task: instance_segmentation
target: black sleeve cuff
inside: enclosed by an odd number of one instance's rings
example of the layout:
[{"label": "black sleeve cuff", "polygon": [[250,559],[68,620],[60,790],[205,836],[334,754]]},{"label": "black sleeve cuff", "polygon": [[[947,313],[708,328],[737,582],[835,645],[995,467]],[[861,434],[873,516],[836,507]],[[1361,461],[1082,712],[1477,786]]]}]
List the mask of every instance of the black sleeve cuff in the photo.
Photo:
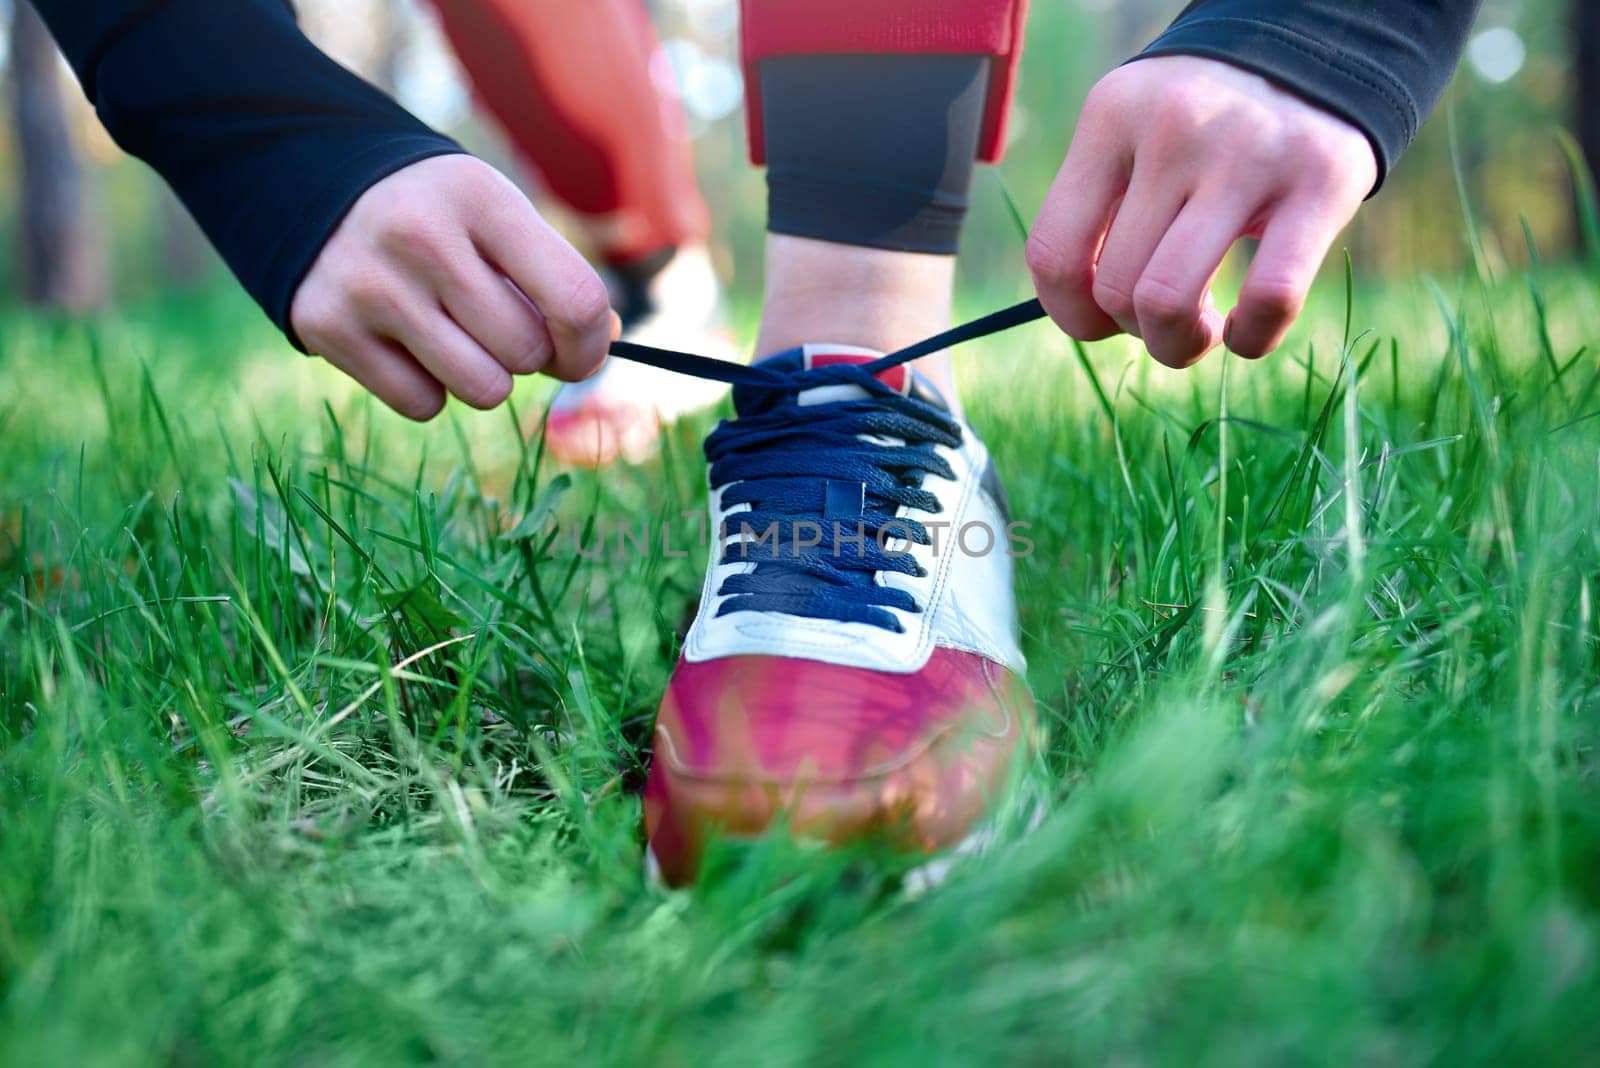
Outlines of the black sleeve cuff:
[{"label": "black sleeve cuff", "polygon": [[171,0],[144,6],[108,40],[79,72],[109,133],[130,153],[146,161],[172,186],[243,285],[298,348],[288,321],[294,292],[329,236],[360,195],[383,177],[424,158],[463,151],[455,142],[429,129],[382,93],[332,61],[302,36],[284,0]]},{"label": "black sleeve cuff", "polygon": [[1164,55],[1196,55],[1225,62],[1260,75],[1360,128],[1372,143],[1377,158],[1379,187],[1437,102],[1455,69],[1479,0],[1386,0],[1386,5],[1357,5],[1335,0],[1301,0],[1267,3],[1262,0],[1198,0],[1134,60]]}]

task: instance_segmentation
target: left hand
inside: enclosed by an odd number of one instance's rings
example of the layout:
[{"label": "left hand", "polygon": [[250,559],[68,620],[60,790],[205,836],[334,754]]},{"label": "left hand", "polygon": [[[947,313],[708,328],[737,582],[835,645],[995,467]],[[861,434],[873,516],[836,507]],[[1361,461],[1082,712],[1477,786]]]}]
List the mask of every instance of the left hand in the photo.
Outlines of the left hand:
[{"label": "left hand", "polygon": [[366,189],[327,240],[291,301],[290,324],[308,351],[322,356],[402,415],[424,422],[440,413],[447,391],[480,410],[498,407],[512,391],[513,376],[541,372],[572,382],[596,372],[620,328],[601,277],[538,213],[511,181],[471,155],[444,155],[409,164]]},{"label": "left hand", "polygon": [[[1141,60],[1112,71],[1090,91],[1066,158],[1029,237],[1027,256],[1039,297],[1055,322],[1073,337],[1090,341],[1124,331],[1142,338],[1154,359],[1173,368],[1192,365],[1223,340],[1240,356],[1259,358],[1277,347],[1301,309],[1322,259],[1376,182],[1377,164],[1371,143],[1359,129],[1250,72],[1210,59],[1176,56]],[[1241,237],[1261,238],[1236,305],[1225,319],[1212,298],[1210,284],[1226,252]]]}]

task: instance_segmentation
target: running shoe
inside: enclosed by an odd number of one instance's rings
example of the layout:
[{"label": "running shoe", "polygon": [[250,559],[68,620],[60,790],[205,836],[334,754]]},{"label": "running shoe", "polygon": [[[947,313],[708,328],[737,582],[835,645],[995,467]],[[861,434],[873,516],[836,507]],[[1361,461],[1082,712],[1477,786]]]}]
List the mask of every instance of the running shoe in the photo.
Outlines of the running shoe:
[{"label": "running shoe", "polygon": [[841,845],[870,839],[923,864],[934,855],[981,845],[1003,811],[1010,820],[1023,811],[1037,751],[1036,716],[1018,643],[1010,558],[1024,543],[1009,521],[1004,494],[984,444],[925,377],[903,364],[873,375],[862,367],[882,354],[841,345],[812,345],[765,358],[752,368],[766,384],[734,387],[735,419],[724,421],[708,438],[710,530],[717,533],[699,607],[659,710],[644,806],[651,862],[668,883],[692,882],[712,837],[754,837],[778,824],[795,837]]},{"label": "running shoe", "polygon": [[[655,453],[663,429],[684,416],[713,406],[727,393],[725,385],[622,360],[607,360],[596,374],[580,382],[561,385],[552,400],[544,429],[546,446],[555,459],[571,467],[598,467],[618,460],[637,463]],[[612,301],[622,314],[625,340],[651,346],[695,338],[696,347],[718,359],[733,360],[737,355],[733,337],[725,324],[720,288],[707,252],[702,247],[677,250],[638,292],[618,284]]]}]

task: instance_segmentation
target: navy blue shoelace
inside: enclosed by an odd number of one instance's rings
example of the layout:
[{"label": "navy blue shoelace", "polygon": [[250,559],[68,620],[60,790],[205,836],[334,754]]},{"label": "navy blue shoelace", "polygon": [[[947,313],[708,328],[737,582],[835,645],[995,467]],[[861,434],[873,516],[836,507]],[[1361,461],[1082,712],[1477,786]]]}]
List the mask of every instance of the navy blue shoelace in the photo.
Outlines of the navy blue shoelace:
[{"label": "navy blue shoelace", "polygon": [[[705,443],[711,486],[722,488],[722,509],[749,506],[726,517],[722,563],[755,562],[754,569],[727,577],[719,591],[725,598],[718,615],[753,610],[868,624],[898,632],[903,628],[889,609],[915,612],[923,609],[907,591],[876,583],[877,572],[921,576],[923,570],[908,553],[887,548],[896,538],[927,546],[931,536],[924,524],[896,514],[901,507],[936,513],[941,507],[936,496],[921,485],[928,474],[953,479],[954,472],[935,447],[960,447],[961,427],[945,410],[887,387],[877,376],[922,356],[1043,318],[1046,312],[1033,299],[958,326],[916,344],[862,364],[839,363],[807,370],[775,368],[773,359],[749,366],[622,341],[612,343],[612,355],[665,370],[742,387],[736,397],[741,414],[720,424]],[[826,386],[855,386],[863,396],[801,405],[800,393]]]}]

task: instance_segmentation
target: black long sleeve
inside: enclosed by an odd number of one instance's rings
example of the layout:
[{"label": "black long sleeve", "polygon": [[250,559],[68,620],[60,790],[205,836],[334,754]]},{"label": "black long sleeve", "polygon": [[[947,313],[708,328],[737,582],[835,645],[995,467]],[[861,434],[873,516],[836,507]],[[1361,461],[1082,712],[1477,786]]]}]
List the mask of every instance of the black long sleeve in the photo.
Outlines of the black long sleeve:
[{"label": "black long sleeve", "polygon": [[288,312],[296,288],[332,231],[358,197],[379,179],[423,158],[462,151],[455,142],[429,129],[378,90],[329,59],[300,32],[286,0],[34,0],[112,136],[125,150],[152,166],[175,190],[243,285],[293,341]]},{"label": "black long sleeve", "polygon": [[1380,184],[1440,98],[1458,62],[1481,0],[1193,0],[1162,35],[1135,58],[1179,54],[1210,57],[1253,71],[1356,125],[1368,135],[1377,153]]},{"label": "black long sleeve", "polygon": [[[131,154],[145,160],[175,189],[250,294],[291,338],[289,307],[296,289],[329,235],[358,197],[375,182],[414,161],[462,150],[317,50],[300,32],[285,0],[33,0],[66,54],[112,137]],[[1458,59],[1480,0],[1192,0],[1171,27],[1137,58],[1171,54],[1203,55],[1253,70],[1358,125],[1373,141],[1382,175],[1388,171],[1437,101]]]}]

